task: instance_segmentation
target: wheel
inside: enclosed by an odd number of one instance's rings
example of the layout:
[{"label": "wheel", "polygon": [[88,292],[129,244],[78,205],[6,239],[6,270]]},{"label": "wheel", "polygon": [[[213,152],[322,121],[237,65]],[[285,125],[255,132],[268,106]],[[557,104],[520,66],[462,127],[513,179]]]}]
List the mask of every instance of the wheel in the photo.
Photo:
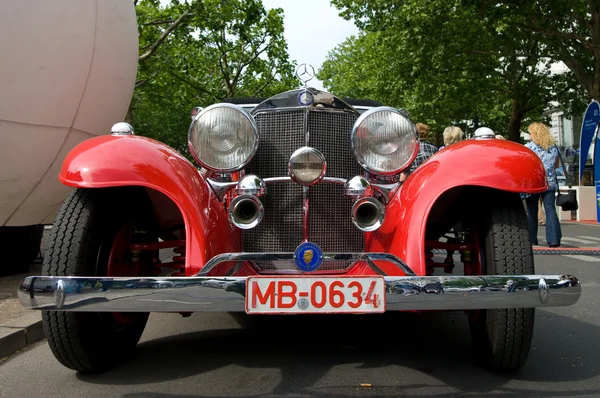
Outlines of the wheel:
[{"label": "wheel", "polygon": [[[51,276],[136,276],[151,275],[153,252],[132,253],[129,247],[130,243],[155,242],[157,238],[152,225],[152,214],[146,197],[140,191],[130,189],[77,189],[67,198],[60,209],[49,237],[43,265],[43,274]],[[42,311],[43,327],[50,347],[57,360],[66,367],[85,373],[97,373],[110,369],[132,354],[144,330],[149,313],[107,313]]]},{"label": "wheel", "polygon": [[[517,370],[525,364],[531,345],[533,333],[535,312],[535,308],[521,308],[517,309],[498,309],[469,312],[469,320],[471,335],[476,354],[483,363],[493,371],[508,372]],[[520,202],[506,198],[503,205],[496,205],[478,227],[477,232],[480,248],[481,273],[491,275],[535,275],[532,247],[530,242],[526,215]]]},{"label": "wheel", "polygon": [[0,268],[0,275],[5,275],[17,273],[27,273],[31,264],[35,261],[40,253],[40,248],[43,232],[43,225],[31,225],[33,226],[4,227],[0,227],[0,249],[3,254],[3,264]]}]

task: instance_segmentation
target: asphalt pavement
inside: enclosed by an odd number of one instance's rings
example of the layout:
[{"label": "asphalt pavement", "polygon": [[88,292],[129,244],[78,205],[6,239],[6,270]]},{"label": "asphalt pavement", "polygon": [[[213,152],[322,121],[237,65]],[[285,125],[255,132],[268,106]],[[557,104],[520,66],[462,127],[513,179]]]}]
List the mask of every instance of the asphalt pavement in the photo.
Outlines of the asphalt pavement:
[{"label": "asphalt pavement", "polygon": [[[82,375],[61,366],[54,358],[44,340],[0,362],[0,397],[64,396],[177,397],[208,396],[262,397],[279,396],[305,397],[360,396],[394,397],[399,396],[479,396],[487,394],[503,397],[571,397],[600,396],[600,256],[535,255],[537,273],[572,273],[581,279],[583,287],[582,297],[575,306],[537,310],[533,346],[527,364],[519,373],[506,375],[494,374],[480,367],[473,355],[466,316],[461,313],[390,313],[374,316],[249,316],[245,314],[197,313],[187,318],[174,314],[152,314],[134,357],[114,370],[95,376]],[[578,247],[600,247],[600,226],[563,223],[564,245],[570,240]]]}]

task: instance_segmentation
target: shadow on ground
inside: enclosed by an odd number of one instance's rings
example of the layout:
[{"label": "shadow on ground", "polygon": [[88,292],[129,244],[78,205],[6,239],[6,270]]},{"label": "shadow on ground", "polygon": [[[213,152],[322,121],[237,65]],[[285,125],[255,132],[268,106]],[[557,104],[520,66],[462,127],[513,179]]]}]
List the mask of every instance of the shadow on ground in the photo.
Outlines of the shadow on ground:
[{"label": "shadow on ground", "polygon": [[[458,392],[443,396],[458,396],[467,393],[481,394],[493,391],[500,396],[547,396],[600,395],[600,386],[591,390],[571,389],[568,383],[580,381],[599,376],[600,350],[592,349],[600,339],[600,327],[538,309],[533,347],[527,365],[516,375],[500,375],[491,373],[481,367],[473,356],[466,318],[463,314],[410,314],[390,313],[374,316],[275,316],[251,317],[244,314],[232,314],[244,328],[240,329],[203,331],[181,334],[142,343],[131,360],[111,372],[95,376],[77,375],[81,381],[106,385],[149,384],[189,377],[234,364],[250,369],[279,368],[282,380],[269,395],[301,394],[307,396],[350,396],[363,394],[356,390],[358,384],[321,387],[315,386],[335,365],[354,364],[360,369],[378,368],[382,370],[381,379],[363,395],[390,396],[405,396],[422,395],[426,384],[397,384],[403,379],[402,374],[395,374],[401,366],[408,372],[421,372],[438,381],[436,385],[447,386]],[[509,388],[506,384],[512,380],[530,382],[527,389]],[[178,395],[159,395],[148,392],[143,394],[131,394],[127,397],[155,396],[174,397]],[[550,390],[554,384],[559,391]]]}]

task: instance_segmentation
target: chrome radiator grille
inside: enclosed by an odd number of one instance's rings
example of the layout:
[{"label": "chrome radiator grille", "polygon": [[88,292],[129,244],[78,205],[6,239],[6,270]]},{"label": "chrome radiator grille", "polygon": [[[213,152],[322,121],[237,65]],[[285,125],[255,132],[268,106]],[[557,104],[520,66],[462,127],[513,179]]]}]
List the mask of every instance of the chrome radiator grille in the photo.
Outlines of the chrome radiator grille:
[{"label": "chrome radiator grille", "polygon": [[[264,111],[255,115],[260,137],[260,144],[257,153],[246,169],[247,173],[255,174],[263,178],[287,176],[287,163],[292,153],[297,149],[306,145],[306,132],[308,127],[308,145],[317,149],[323,153],[327,161],[327,176],[332,177],[348,178],[361,173],[361,169],[351,153],[349,139],[351,130],[356,117],[353,113],[310,110],[301,109],[285,111]],[[302,187],[295,183],[269,184],[267,195],[262,199],[265,210],[264,220],[255,228],[244,232],[243,239],[244,252],[293,252],[302,241]],[[350,218],[352,201],[343,195],[343,186],[321,183],[309,188],[309,240],[317,244],[326,252],[360,252],[363,248],[363,235],[352,223]],[[291,262],[272,262],[262,261],[255,264],[264,271],[295,270],[295,265]],[[332,262],[325,261],[319,270],[338,270],[347,268],[349,263],[340,261]]]}]

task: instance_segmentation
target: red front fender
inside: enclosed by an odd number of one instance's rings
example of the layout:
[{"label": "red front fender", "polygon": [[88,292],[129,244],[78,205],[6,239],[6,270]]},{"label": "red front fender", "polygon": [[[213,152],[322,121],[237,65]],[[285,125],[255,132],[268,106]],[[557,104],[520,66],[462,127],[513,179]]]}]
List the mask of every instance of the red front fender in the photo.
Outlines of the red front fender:
[{"label": "red front fender", "polygon": [[139,136],[101,136],[84,141],[73,149],[66,157],[59,175],[60,182],[71,187],[82,188],[97,188],[131,186],[140,186],[156,190],[166,195],[177,205],[184,219],[186,230],[186,275],[195,274],[204,263],[217,254],[240,251],[239,239],[230,224],[224,208],[198,171],[188,160],[169,147],[157,141]]},{"label": "red front fender", "polygon": [[453,188],[463,186],[474,186],[492,188],[504,191],[519,193],[539,193],[547,190],[547,182],[543,165],[535,153],[522,145],[502,140],[467,140],[450,146],[439,152],[422,165],[405,181],[391,201],[386,210],[386,220],[381,228],[367,237],[367,251],[384,251],[394,254],[411,266],[418,275],[426,275],[425,262],[425,236],[427,220],[434,204],[443,193]]}]

